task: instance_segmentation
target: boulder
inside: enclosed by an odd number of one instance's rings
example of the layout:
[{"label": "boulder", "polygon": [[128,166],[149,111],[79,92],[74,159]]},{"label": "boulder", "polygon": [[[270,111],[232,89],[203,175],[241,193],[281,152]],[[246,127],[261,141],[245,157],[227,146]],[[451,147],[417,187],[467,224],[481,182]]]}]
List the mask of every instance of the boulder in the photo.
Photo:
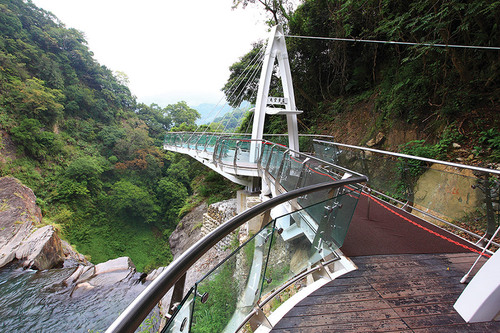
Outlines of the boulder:
[{"label": "boulder", "polygon": [[36,204],[36,198],[32,190],[24,185],[18,180],[12,177],[0,177],[0,268],[16,259],[20,261],[23,267],[43,270],[61,266],[64,260],[64,255],[61,241],[57,234],[55,229],[51,226],[46,226],[39,228],[35,228],[40,224],[42,216],[40,208]]},{"label": "boulder", "polygon": [[61,267],[64,261],[64,256],[60,239],[57,235],[53,226],[49,225],[35,230],[32,234],[21,243],[16,251],[16,258],[21,262],[23,267],[42,270],[58,267]]},{"label": "boulder", "polygon": [[372,147],[380,145],[384,140],[385,139],[385,135],[381,132],[379,132],[376,136],[376,137],[368,141],[366,144],[367,147]]},{"label": "boulder", "polygon": [[129,257],[122,257],[92,266],[85,266],[81,265],[77,267],[72,275],[63,282],[66,286],[74,285],[71,295],[76,296],[84,295],[86,291],[94,289],[96,287],[107,287],[123,282],[127,283],[132,282],[136,282],[140,280],[141,275],[137,273],[137,275],[135,266]]}]

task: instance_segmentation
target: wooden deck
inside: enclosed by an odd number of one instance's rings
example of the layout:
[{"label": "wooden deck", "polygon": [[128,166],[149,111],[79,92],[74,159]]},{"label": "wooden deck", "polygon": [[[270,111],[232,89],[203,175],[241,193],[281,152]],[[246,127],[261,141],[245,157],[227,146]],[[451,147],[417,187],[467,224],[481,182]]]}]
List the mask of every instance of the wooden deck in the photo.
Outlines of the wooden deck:
[{"label": "wooden deck", "polygon": [[500,321],[494,322],[466,324],[452,306],[466,285],[458,283],[477,257],[475,253],[455,253],[453,254],[409,254],[364,256],[352,258],[359,269],[331,282],[310,295],[291,310],[274,328],[271,332],[279,333],[290,332],[422,332],[500,332]]}]

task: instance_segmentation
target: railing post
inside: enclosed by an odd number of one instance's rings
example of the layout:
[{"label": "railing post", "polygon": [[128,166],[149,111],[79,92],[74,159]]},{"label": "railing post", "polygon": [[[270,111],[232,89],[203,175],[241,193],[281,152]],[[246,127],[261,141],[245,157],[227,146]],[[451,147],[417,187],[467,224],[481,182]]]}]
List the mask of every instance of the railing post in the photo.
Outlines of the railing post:
[{"label": "railing post", "polygon": [[285,159],[285,155],[291,150],[289,149],[288,149],[283,153],[283,157],[282,160],[278,169],[278,171],[276,175],[276,181],[281,184],[281,175]]},{"label": "railing post", "polygon": [[309,158],[306,158],[302,163],[302,168],[296,184],[295,189],[296,189],[303,186],[303,181],[305,177],[305,175],[307,171],[307,165],[306,163],[308,162]]},{"label": "railing post", "polygon": [[184,273],[184,275],[175,283],[172,294],[170,304],[168,309],[168,313],[171,315],[173,314],[178,304],[180,304],[184,296],[184,289],[186,277],[186,273]]},{"label": "railing post", "polygon": [[269,154],[269,158],[266,165],[265,170],[265,171],[269,173],[269,166],[270,166],[273,153],[273,152],[275,148],[274,144]]},{"label": "railing post", "polygon": [[214,146],[214,151],[212,155],[213,162],[216,167],[217,167],[217,161],[216,157],[217,155],[217,151],[219,147],[219,139],[218,137]]},{"label": "railing post", "polygon": [[240,142],[238,139],[236,142],[235,148],[235,152],[233,160],[233,166],[236,173],[237,167],[237,158],[238,150],[238,146]]}]

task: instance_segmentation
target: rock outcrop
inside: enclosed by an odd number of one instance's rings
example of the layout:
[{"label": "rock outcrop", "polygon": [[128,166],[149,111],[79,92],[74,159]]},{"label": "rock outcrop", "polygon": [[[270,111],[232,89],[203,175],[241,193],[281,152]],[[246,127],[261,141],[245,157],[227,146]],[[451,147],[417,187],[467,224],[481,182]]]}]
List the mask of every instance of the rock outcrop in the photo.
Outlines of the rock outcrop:
[{"label": "rock outcrop", "polygon": [[207,204],[203,202],[181,219],[176,228],[169,237],[169,242],[171,251],[174,258],[175,259],[201,238],[201,231],[204,213],[207,211]]},{"label": "rock outcrop", "polygon": [[34,269],[42,270],[62,266],[64,260],[64,256],[61,241],[52,225],[48,225],[35,230],[25,239],[24,239],[16,250],[16,257],[21,263],[23,267],[28,267]]},{"label": "rock outcrop", "polygon": [[51,226],[46,226],[42,228],[37,228],[41,221],[42,216],[40,208],[35,204],[36,198],[32,190],[24,185],[18,180],[12,177],[2,177],[0,180],[0,268],[16,259],[20,261],[24,267],[44,270],[45,269],[62,266],[64,260],[64,256],[60,239],[57,235],[55,229]]},{"label": "rock outcrop", "polygon": [[72,275],[62,283],[68,286],[72,286],[73,289],[71,293],[72,296],[78,296],[83,294],[87,291],[99,287],[112,286],[122,282],[135,282],[139,281],[142,275],[136,272],[135,266],[129,257],[120,257],[100,264],[87,266],[85,265],[78,265]]},{"label": "rock outcrop", "polygon": [[82,255],[76,252],[68,243],[61,240],[54,227],[50,225],[44,226],[40,225],[42,217],[41,210],[36,204],[36,198],[32,190],[13,177],[0,177],[0,268],[16,259],[25,268],[43,270],[63,266],[63,262],[75,267],[78,263],[89,264]]}]

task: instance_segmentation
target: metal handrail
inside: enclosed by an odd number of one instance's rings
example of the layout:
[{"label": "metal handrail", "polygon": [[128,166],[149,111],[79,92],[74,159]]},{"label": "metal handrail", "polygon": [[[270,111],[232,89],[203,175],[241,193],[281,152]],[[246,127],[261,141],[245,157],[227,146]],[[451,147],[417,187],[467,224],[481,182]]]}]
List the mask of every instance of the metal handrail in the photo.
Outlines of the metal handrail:
[{"label": "metal handrail", "polygon": [[251,219],[269,210],[278,205],[295,198],[311,193],[328,189],[332,189],[351,184],[366,182],[368,179],[364,176],[359,176],[331,182],[316,184],[287,192],[257,205],[237,215],[226,222],[198,241],[167,267],[121,314],[106,331],[107,333],[116,332],[134,332],[161,299],[187,271],[191,266],[211,248],[237,228]]},{"label": "metal handrail", "polygon": [[314,139],[313,141],[325,144],[338,146],[372,152],[397,157],[416,160],[432,163],[445,165],[459,168],[464,169],[469,169],[475,171],[490,173],[500,175],[500,170],[491,169],[480,167],[461,164],[439,160],[422,157],[405,154],[392,152],[370,148],[338,143],[319,140]]},{"label": "metal handrail", "polygon": [[[309,159],[314,160],[318,162],[335,168],[351,174],[355,174],[359,176],[363,175],[353,170],[350,170],[341,166],[337,164],[335,164],[322,160],[319,158],[306,153],[297,151],[287,147],[284,147],[275,143],[265,140],[261,140],[265,143],[269,143],[267,144],[273,145],[279,148],[287,148],[287,150],[292,152],[295,154],[304,156]],[[315,140],[313,141],[317,141],[319,140]]]}]

